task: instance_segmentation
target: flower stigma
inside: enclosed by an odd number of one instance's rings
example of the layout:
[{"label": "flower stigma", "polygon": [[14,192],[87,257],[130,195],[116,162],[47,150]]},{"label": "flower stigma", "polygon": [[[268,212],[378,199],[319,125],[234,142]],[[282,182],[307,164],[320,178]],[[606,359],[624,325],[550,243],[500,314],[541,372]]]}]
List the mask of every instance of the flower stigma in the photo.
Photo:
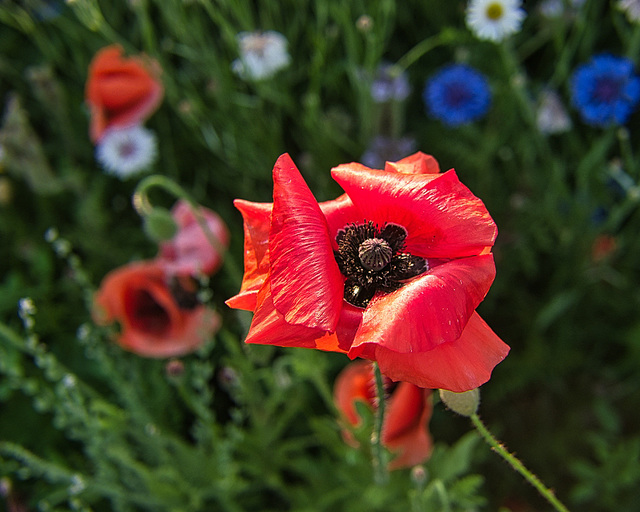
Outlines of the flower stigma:
[{"label": "flower stigma", "polygon": [[344,289],[344,300],[357,307],[365,308],[377,292],[388,293],[399,289],[405,281],[421,274],[429,268],[427,261],[423,258],[404,252],[404,243],[407,236],[407,230],[398,224],[386,223],[381,229],[370,220],[360,224],[351,224],[338,231],[336,238],[338,249],[334,254],[340,271],[346,278]]},{"label": "flower stigma", "polygon": [[389,264],[393,255],[393,251],[387,241],[381,238],[368,238],[359,245],[358,252],[359,259],[364,267],[369,270],[379,271]]}]

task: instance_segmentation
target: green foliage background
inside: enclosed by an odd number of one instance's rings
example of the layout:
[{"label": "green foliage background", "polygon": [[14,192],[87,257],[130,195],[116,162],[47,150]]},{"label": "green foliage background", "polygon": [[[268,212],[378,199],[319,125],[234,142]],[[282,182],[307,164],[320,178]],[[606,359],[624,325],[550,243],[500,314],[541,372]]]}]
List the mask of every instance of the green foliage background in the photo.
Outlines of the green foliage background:
[{"label": "green foliage background", "polygon": [[[541,15],[539,2],[525,2],[528,15],[521,32],[500,45],[476,40],[464,25],[465,1],[293,0],[254,2],[246,0],[75,0],[64,3],[25,0],[0,3],[0,96],[5,114],[1,137],[4,148],[0,218],[0,474],[30,510],[220,510],[365,511],[546,510],[546,503],[470,432],[468,422],[437,405],[430,425],[437,449],[422,470],[394,471],[388,486],[375,486],[367,447],[372,418],[358,431],[361,451],[343,444],[331,396],[332,380],[347,361],[340,355],[241,344],[250,318],[223,306],[239,287],[239,276],[228,266],[212,278],[213,302],[224,317],[224,328],[196,354],[183,358],[184,374],[167,377],[164,362],[139,358],[109,343],[104,333],[90,324],[90,293],[111,268],[155,254],[130,203],[136,180],[120,181],[101,172],[94,158],[83,91],[89,62],[98,49],[119,42],[129,53],[145,52],[160,61],[167,97],[147,124],[159,137],[159,158],[153,170],[174,180],[226,220],[232,234],[229,259],[239,268],[242,260],[242,225],[231,199],[271,200],[271,167],[280,153],[290,152],[319,201],[340,194],[329,174],[331,166],[359,159],[375,134],[385,131],[365,77],[383,61],[404,63],[413,88],[394,130],[415,137],[419,149],[436,157],[443,169],[456,168],[461,180],[483,199],[499,227],[496,282],[478,311],[513,350],[483,389],[481,415],[500,438],[572,509],[599,511],[633,511],[640,500],[640,315],[639,114],[623,128],[596,129],[585,125],[572,110],[573,130],[547,137],[535,128],[535,100],[550,85],[569,103],[568,78],[575,67],[603,50],[639,61],[640,26],[631,24],[611,1],[588,0],[579,8],[565,1],[566,15],[551,19]],[[486,119],[454,130],[426,116],[421,97],[424,82],[441,65],[455,61],[469,62],[489,77],[495,100]],[[268,81],[247,84],[232,73],[230,63],[238,57],[236,33],[258,29],[280,31],[289,41],[293,64]],[[604,258],[593,258],[592,246],[601,234],[615,237],[616,249]],[[38,311],[25,321],[16,313],[19,299],[31,297]],[[46,5],[60,8],[53,16],[42,16]],[[160,194],[153,201],[169,206],[172,199]]]}]

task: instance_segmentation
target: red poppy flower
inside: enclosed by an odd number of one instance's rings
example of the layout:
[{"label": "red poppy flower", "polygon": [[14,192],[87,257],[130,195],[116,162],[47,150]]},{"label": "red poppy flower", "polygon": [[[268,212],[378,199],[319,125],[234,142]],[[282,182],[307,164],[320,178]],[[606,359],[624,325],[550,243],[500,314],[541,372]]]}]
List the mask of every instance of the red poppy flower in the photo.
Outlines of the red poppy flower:
[{"label": "red poppy flower", "polygon": [[116,340],[123,348],[143,356],[159,358],[183,355],[196,349],[210,336],[217,331],[220,324],[219,316],[212,310],[198,303],[194,294],[180,279],[168,279],[162,265],[156,261],[143,261],[129,264],[110,272],[104,279],[95,297],[94,320],[100,325],[107,325],[118,321],[122,330]]},{"label": "red poppy flower", "polygon": [[[389,465],[389,469],[398,469],[412,466],[421,463],[429,457],[432,447],[432,442],[427,426],[432,413],[432,402],[430,398],[430,392],[407,382],[400,382],[391,390],[387,399],[382,434],[382,444],[396,455]],[[365,361],[358,361],[348,365],[337,377],[334,387],[334,400],[337,407],[349,424],[356,426],[361,422],[355,406],[356,401],[361,400],[372,408],[375,408],[375,383],[371,364]],[[349,430],[343,430],[343,437],[351,444],[356,444]]]},{"label": "red poppy flower", "polygon": [[353,162],[333,168],[332,175],[347,193],[336,199],[318,204],[288,154],[280,157],[274,168],[274,203],[265,205],[236,199],[235,204],[244,216],[245,244],[245,274],[240,293],[226,302],[229,306],[255,312],[246,342],[312,348],[347,353],[350,358],[360,357],[377,361],[383,374],[396,381],[406,381],[425,388],[440,388],[460,392],[478,387],[489,379],[492,370],[507,354],[509,349],[475,311],[493,283],[495,268],[491,249],[498,231],[483,203],[459,181],[454,170],[440,174],[437,162],[430,156],[418,153],[395,163],[387,163],[385,170],[374,170]]},{"label": "red poppy flower", "polygon": [[156,110],[163,96],[163,86],[159,79],[160,67],[156,61],[148,58],[122,56],[123,50],[119,45],[111,45],[100,50],[94,57],[90,65],[85,94],[91,113],[90,135],[92,142],[97,142],[109,127],[126,127],[139,124],[146,119]]},{"label": "red poppy flower", "polygon": [[229,241],[229,235],[225,222],[214,212],[201,206],[199,210],[204,219],[209,230],[220,246],[217,248],[213,246],[202,229],[189,205],[186,201],[179,200],[172,210],[172,215],[178,227],[176,235],[170,240],[161,244],[158,259],[169,275],[194,276],[200,273],[210,274],[217,270],[222,263],[223,255],[220,251],[227,248]]}]

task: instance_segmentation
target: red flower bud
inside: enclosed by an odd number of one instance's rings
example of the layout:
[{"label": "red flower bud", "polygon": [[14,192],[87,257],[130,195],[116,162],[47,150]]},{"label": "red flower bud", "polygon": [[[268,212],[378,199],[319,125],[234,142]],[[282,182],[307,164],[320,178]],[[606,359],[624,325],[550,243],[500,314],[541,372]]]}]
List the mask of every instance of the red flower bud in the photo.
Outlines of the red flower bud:
[{"label": "red flower bud", "polygon": [[90,64],[85,96],[91,112],[90,137],[95,144],[109,127],[126,127],[139,124],[145,120],[156,110],[163,96],[163,86],[159,79],[160,67],[154,59],[139,57],[122,57],[123,49],[118,45],[111,45],[100,50]]}]

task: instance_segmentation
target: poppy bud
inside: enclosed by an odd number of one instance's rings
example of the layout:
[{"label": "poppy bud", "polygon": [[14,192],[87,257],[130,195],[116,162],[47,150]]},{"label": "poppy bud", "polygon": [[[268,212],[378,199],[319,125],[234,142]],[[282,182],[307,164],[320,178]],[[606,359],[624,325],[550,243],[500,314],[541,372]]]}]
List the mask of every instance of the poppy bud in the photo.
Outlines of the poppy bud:
[{"label": "poppy bud", "polygon": [[152,209],[149,213],[144,216],[144,223],[143,228],[148,237],[157,242],[162,242],[172,239],[175,235],[178,229],[178,227],[170,212],[166,209],[157,207]]},{"label": "poppy bud", "polygon": [[480,400],[480,395],[479,388],[476,388],[469,391],[458,393],[442,389],[439,390],[441,400],[442,400],[449,409],[463,416],[469,417],[476,413],[477,411]]}]

